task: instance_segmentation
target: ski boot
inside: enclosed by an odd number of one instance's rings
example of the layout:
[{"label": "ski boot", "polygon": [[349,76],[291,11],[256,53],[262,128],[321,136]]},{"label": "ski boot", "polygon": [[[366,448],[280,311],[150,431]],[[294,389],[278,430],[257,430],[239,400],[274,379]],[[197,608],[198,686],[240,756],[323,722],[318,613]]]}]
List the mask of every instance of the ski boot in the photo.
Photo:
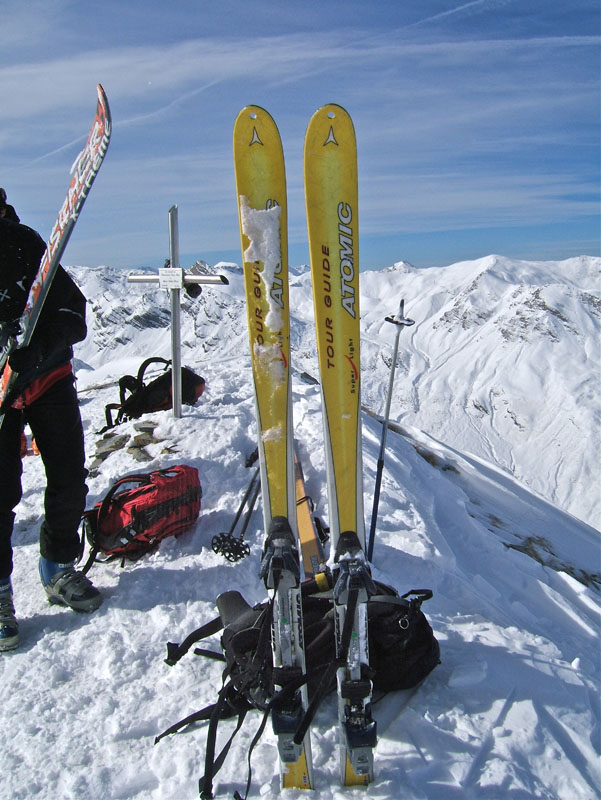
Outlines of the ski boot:
[{"label": "ski boot", "polygon": [[9,579],[0,583],[0,651],[8,651],[16,648],[19,644],[18,625],[15,616],[13,601],[12,586]]},{"label": "ski boot", "polygon": [[99,608],[103,601],[102,595],[82,572],[75,570],[75,561],[62,564],[50,561],[41,556],[39,563],[39,570],[41,581],[49,601],[53,603],[67,606],[76,611],[91,612]]}]

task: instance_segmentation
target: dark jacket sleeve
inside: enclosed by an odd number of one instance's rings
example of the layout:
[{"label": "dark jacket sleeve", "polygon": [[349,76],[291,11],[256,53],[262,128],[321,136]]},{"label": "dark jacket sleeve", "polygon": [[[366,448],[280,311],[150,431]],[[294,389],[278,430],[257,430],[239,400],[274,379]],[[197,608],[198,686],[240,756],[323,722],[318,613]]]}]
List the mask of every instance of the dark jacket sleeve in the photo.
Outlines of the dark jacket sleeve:
[{"label": "dark jacket sleeve", "polygon": [[55,275],[44,304],[29,346],[18,353],[22,356],[17,368],[18,378],[15,387],[17,392],[22,391],[35,380],[68,363],[73,357],[72,345],[84,339],[87,332],[85,319],[86,305],[85,297],[63,268],[59,267]]},{"label": "dark jacket sleeve", "polygon": [[[87,333],[85,319],[86,299],[66,271],[59,266],[50,287],[30,343],[27,347],[14,351],[8,362],[18,375],[15,387],[17,393],[29,386],[32,381],[68,363],[73,355],[72,345],[84,339]],[[29,227],[0,218],[0,322],[11,325],[17,322],[24,308],[30,287],[36,276],[46,245],[39,235]]]},{"label": "dark jacket sleeve", "polygon": [[86,320],[86,299],[80,290],[65,270],[59,266],[45,302],[33,336],[32,343],[40,348],[43,355],[48,356],[57,350],[69,348],[74,344],[85,339],[87,333]]}]

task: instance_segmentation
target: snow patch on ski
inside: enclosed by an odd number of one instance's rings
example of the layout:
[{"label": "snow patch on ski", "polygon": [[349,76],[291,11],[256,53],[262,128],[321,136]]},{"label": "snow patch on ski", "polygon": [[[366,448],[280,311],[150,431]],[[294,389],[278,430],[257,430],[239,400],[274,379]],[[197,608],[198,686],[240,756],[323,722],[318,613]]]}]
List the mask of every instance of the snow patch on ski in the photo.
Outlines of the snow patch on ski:
[{"label": "snow patch on ski", "polygon": [[262,438],[264,442],[271,441],[280,441],[283,435],[283,430],[281,425],[277,425],[263,432]]},{"label": "snow patch on ski", "polygon": [[273,345],[267,345],[254,342],[253,351],[255,361],[259,366],[262,372],[269,375],[274,382],[282,382],[286,380],[286,361],[281,349],[277,344]]},{"label": "snow patch on ski", "polygon": [[240,195],[240,215],[242,232],[249,240],[249,244],[244,253],[244,261],[249,262],[259,262],[263,263],[263,270],[259,273],[264,284],[269,305],[269,311],[265,320],[266,326],[274,331],[280,331],[283,325],[282,304],[283,283],[278,274],[281,270],[281,247],[280,226],[281,208],[277,204],[267,209],[257,209],[252,207],[245,195]]}]

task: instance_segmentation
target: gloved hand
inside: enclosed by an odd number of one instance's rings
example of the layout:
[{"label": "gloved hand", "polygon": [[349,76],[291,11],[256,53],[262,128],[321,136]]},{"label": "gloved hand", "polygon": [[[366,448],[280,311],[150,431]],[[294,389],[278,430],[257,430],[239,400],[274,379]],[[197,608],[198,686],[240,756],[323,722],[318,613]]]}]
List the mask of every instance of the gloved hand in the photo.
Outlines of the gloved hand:
[{"label": "gloved hand", "polygon": [[18,320],[11,320],[0,323],[0,349],[4,349],[6,345],[10,343],[10,341],[20,333],[20,326]]},{"label": "gloved hand", "polygon": [[36,367],[42,359],[42,355],[38,347],[30,346],[14,350],[9,357],[9,365],[12,370],[17,373],[23,373],[28,372]]}]

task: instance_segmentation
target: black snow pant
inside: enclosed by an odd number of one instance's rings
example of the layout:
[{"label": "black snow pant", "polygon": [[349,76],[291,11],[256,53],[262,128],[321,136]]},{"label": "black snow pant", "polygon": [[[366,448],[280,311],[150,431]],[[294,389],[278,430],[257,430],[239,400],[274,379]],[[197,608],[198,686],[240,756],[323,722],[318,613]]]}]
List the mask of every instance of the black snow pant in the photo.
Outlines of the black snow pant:
[{"label": "black snow pant", "polygon": [[20,440],[24,425],[28,423],[44,464],[46,479],[44,506],[45,517],[40,530],[40,554],[53,562],[64,563],[77,559],[80,550],[79,525],[85,506],[87,492],[83,430],[73,376],[67,374],[24,410],[8,408],[0,432],[0,581],[11,575],[13,566],[11,538],[15,516],[14,510],[22,498]]}]

